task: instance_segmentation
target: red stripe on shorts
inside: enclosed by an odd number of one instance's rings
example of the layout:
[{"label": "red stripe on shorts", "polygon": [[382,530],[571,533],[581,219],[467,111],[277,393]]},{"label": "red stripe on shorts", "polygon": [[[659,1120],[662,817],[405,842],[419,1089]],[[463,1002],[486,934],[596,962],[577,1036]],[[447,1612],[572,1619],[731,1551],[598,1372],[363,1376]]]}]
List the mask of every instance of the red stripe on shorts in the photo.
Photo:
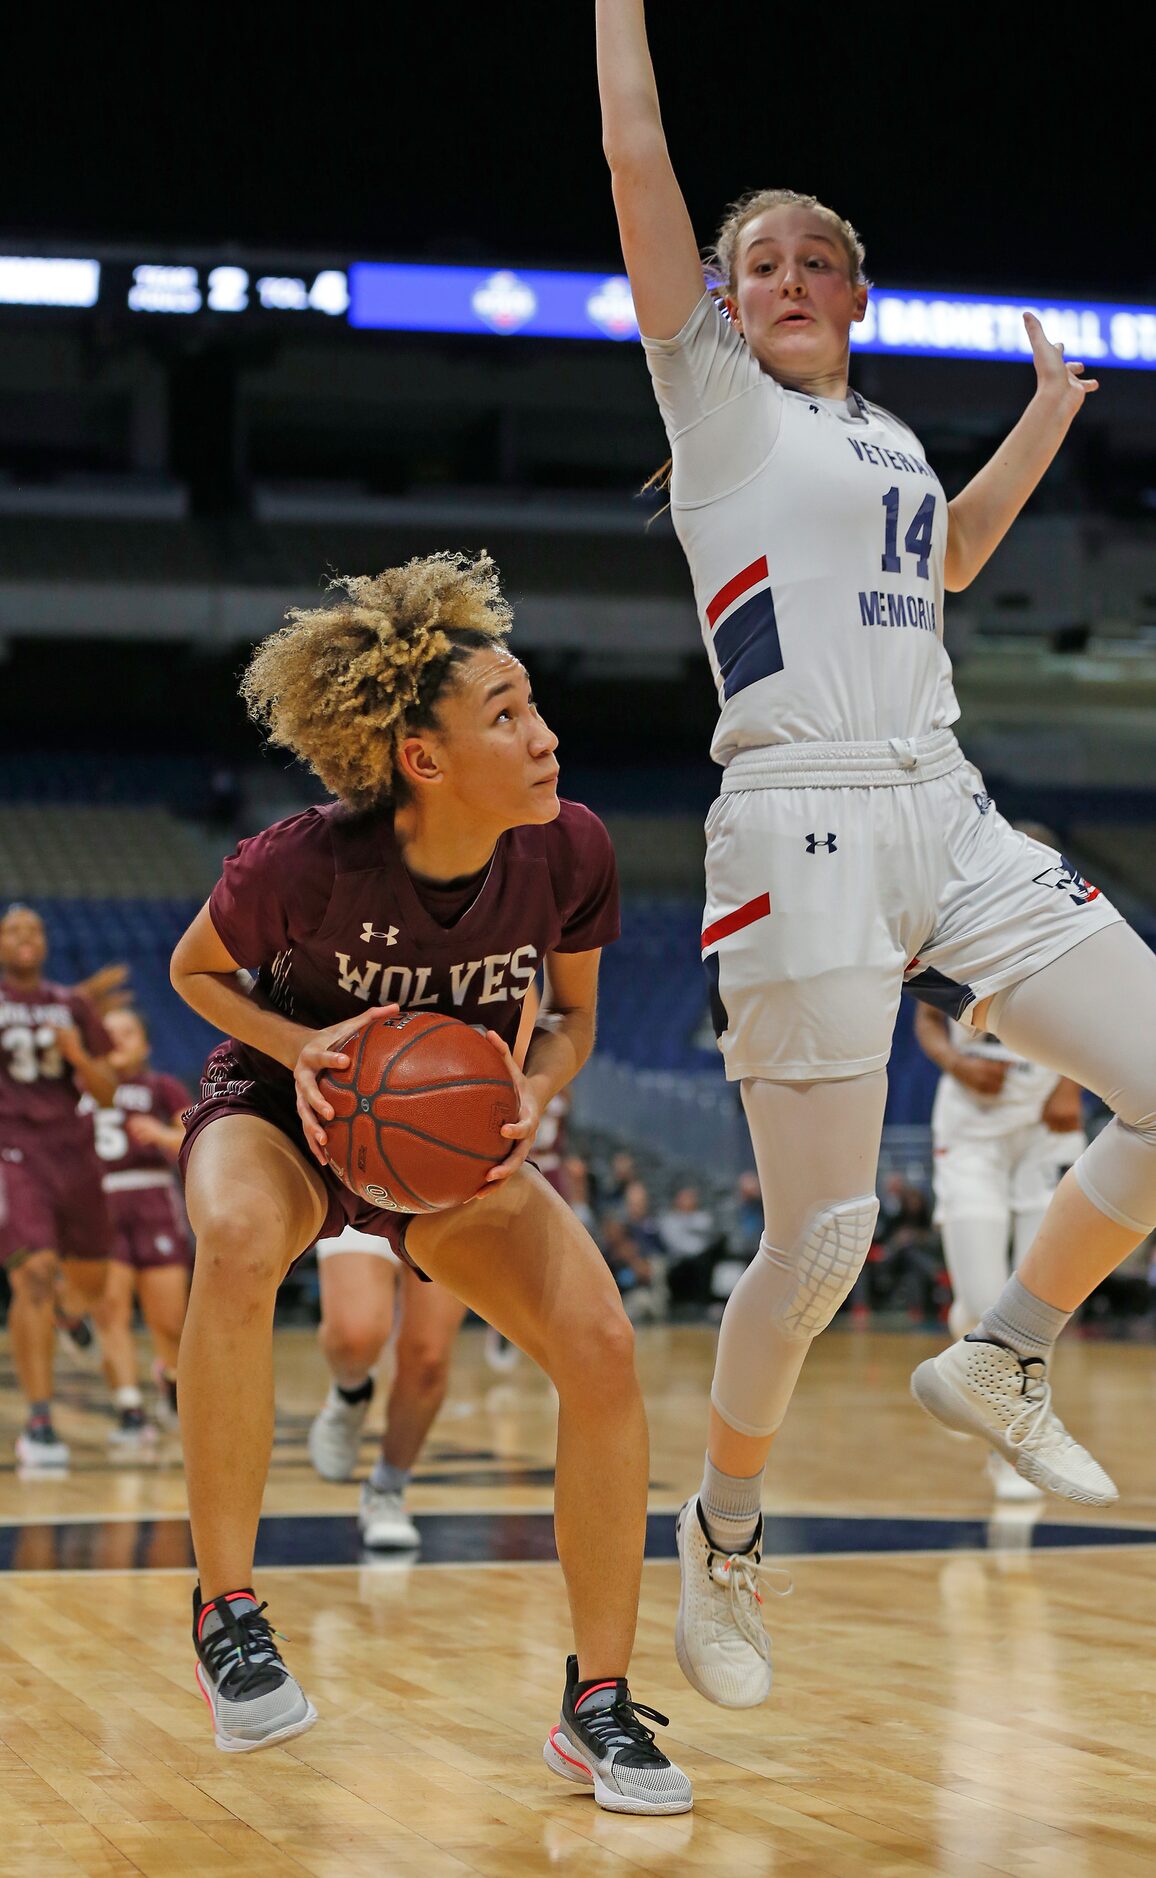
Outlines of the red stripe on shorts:
[{"label": "red stripe on shorts", "polygon": [[770,914],[770,902],[769,891],[764,893],[707,927],[702,934],[701,947],[703,951],[716,942]]},{"label": "red stripe on shorts", "polygon": [[769,577],[767,557],[762,556],[728,581],[716,594],[706,608],[707,620],[712,629],[720,615],[738,598],[761,581]]}]

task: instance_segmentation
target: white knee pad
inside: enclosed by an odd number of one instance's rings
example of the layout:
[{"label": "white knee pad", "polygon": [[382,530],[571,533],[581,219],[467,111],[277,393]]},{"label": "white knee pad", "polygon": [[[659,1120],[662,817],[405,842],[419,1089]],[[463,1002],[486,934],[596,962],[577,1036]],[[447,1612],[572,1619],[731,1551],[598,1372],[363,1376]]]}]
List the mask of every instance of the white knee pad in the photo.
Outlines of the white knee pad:
[{"label": "white knee pad", "polygon": [[867,1257],[878,1212],[878,1200],[872,1194],[817,1212],[792,1252],[785,1255],[761,1242],[758,1257],[776,1270],[772,1318],[785,1337],[811,1339],[826,1328],[850,1291]]},{"label": "white knee pad", "polygon": [[874,1194],[831,1206],[815,1214],[791,1251],[784,1253],[763,1243],[729,1299],[722,1321],[711,1400],[723,1419],[739,1433],[756,1437],[770,1435],[780,1426],[810,1343],[829,1323],[851,1290],[870,1249],[879,1206]]}]

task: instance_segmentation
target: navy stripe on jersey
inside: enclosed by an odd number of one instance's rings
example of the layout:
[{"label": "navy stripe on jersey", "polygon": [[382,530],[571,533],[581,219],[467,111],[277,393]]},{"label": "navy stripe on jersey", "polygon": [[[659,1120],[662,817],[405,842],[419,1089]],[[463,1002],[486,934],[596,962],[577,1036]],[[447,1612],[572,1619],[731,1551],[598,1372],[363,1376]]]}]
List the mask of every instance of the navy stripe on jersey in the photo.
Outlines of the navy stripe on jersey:
[{"label": "navy stripe on jersey", "polygon": [[724,697],[730,699],[747,687],[782,670],[784,665],[780,644],[773,595],[770,588],[758,592],[736,609],[715,629],[713,641],[723,682]]}]

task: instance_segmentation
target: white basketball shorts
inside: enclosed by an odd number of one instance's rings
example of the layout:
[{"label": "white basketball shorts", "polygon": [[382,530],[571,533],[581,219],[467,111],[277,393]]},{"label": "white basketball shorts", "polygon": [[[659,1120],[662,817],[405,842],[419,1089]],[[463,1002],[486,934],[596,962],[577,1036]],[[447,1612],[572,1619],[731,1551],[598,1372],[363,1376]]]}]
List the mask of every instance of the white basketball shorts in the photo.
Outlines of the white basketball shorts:
[{"label": "white basketball shorts", "polygon": [[935,1142],[933,1158],[934,1218],[937,1225],[975,1219],[1006,1220],[1009,1213],[1043,1213],[1063,1175],[1082,1152],[1087,1142],[1081,1131],[1055,1132],[1041,1122],[1022,1126],[1000,1136]]},{"label": "white basketball shorts", "polygon": [[1121,915],[1061,854],[1011,829],[948,730],[921,739],[862,745],[798,744],[748,750],[732,761],[707,820],[706,895],[702,950],[727,1077],[801,1081],[847,1078],[886,1065],[902,985],[964,1021],[977,1001],[1034,973]]},{"label": "white basketball shorts", "polygon": [[318,1260],[349,1253],[363,1253],[377,1257],[401,1269],[402,1263],[387,1239],[381,1236],[360,1231],[348,1225],[338,1236],[317,1240],[315,1249]]}]

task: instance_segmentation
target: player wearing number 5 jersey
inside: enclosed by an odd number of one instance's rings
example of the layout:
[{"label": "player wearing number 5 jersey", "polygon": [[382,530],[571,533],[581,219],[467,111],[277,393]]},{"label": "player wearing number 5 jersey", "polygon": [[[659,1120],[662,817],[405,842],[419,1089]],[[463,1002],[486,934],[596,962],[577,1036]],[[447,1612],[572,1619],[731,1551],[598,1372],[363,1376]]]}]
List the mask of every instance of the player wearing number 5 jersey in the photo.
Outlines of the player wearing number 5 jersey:
[{"label": "player wearing number 5 jersey", "polygon": [[27,1468],[68,1465],[68,1450],[55,1433],[52,1418],[54,1315],[58,1281],[66,1274],[74,1295],[95,1304],[102,1290],[109,1247],[109,1227],[90,1115],[78,1112],[78,1101],[86,1093],[99,1103],[111,1100],[118,1077],[107,1061],[112,1041],[86,998],[42,977],[48,950],[43,922],[31,908],[12,905],[0,920],[0,1256],[13,1294],[8,1321],[14,1362],[27,1409],[27,1422],[16,1443],[18,1461]]},{"label": "player wearing number 5 jersey", "polygon": [[104,1292],[96,1313],[104,1369],[118,1415],[112,1441],[130,1451],[156,1435],[144,1414],[132,1326],[133,1299],[136,1294],[153,1344],[157,1421],[164,1427],[176,1427],[176,1368],[193,1254],[174,1166],[184,1133],[181,1115],[190,1105],[189,1093],[175,1077],[151,1069],[149,1039],[144,1019],[133,1010],[109,1011],[104,1021],[114,1045],[109,1062],[122,1078],[110,1105],[95,1111],[96,1144],[112,1226],[110,1260]]},{"label": "player wearing number 5 jersey", "polygon": [[1051,1409],[1046,1359],[1071,1310],[1156,1222],[1156,961],[1105,900],[1059,853],[1009,828],[954,740],[957,711],[943,639],[943,590],[965,588],[989,558],[1053,458],[1092,384],[1025,314],[1037,378],[1035,396],[991,462],[949,502],[913,433],[849,387],[849,334],[868,304],[863,247],[851,224],[807,194],[769,189],[733,206],[717,238],[711,292],[666,147],[640,0],[596,0],[603,129],[622,241],[647,358],[672,450],[672,518],[688,558],[720,707],[713,751],[725,774],[707,823],[707,901],[701,945],[728,1076],[740,1083],[761,1182],[766,1224],[760,1250],[731,1296],[720,1329],[705,1480],[678,1520],[683,1583],[676,1646],[687,1678],[715,1702],[742,1707],[766,1698],[771,1658],[756,1599],[763,1469],[811,1343],[847,1297],[869,1248],[876,1211],[874,1182],[892,1029],[903,980],[957,1017],[1104,1096],[1117,1116],[1061,1183],[1021,1268],[971,1335],[916,1372],[918,1400],[949,1425],[980,1435],[1040,1486],[1096,1504],[1116,1497],[1109,1477],[1066,1433]]}]

